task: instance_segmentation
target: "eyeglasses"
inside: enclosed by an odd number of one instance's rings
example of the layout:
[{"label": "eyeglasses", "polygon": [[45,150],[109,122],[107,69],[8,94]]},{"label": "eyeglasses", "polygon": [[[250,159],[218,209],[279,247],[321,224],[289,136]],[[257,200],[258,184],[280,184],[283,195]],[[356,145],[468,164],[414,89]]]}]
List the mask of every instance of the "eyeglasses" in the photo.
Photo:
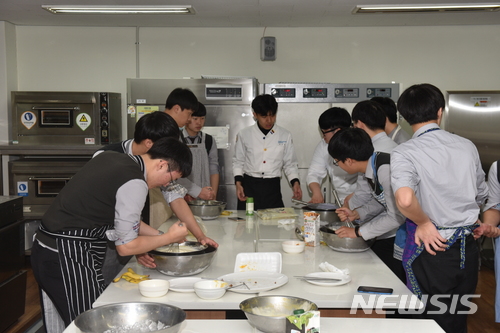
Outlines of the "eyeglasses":
[{"label": "eyeglasses", "polygon": [[333,165],[338,166],[339,166],[339,163],[338,165],[339,161],[340,160],[334,159],[333,160]]},{"label": "eyeglasses", "polygon": [[322,135],[324,136],[329,133],[333,132],[339,129],[339,127],[335,127],[331,129],[325,131],[321,130],[322,131]]},{"label": "eyeglasses", "polygon": [[168,185],[172,185],[176,184],[176,182],[173,177],[172,173],[170,169],[170,168],[169,166],[169,171],[171,179],[169,183],[168,184]]}]

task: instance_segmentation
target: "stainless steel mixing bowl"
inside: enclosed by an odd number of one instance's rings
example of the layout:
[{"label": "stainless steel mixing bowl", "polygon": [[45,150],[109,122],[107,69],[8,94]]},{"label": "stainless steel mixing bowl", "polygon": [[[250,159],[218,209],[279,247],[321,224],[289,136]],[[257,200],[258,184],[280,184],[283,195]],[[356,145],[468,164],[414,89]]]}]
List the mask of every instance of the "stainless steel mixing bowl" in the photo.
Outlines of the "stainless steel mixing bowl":
[{"label": "stainless steel mixing bowl", "polygon": [[365,241],[362,237],[352,238],[341,238],[335,234],[335,229],[339,228],[343,224],[339,223],[340,224],[329,224],[328,226],[324,226],[320,228],[320,233],[321,231],[323,241],[332,249],[336,251],[343,252],[360,252],[368,250],[373,242],[374,241]]},{"label": "stainless steel mixing bowl", "polygon": [[191,252],[169,252],[151,251],[148,253],[154,257],[157,266],[156,269],[163,274],[171,276],[188,276],[198,274],[207,268],[212,262],[217,250],[216,248],[209,246],[202,246],[200,251],[200,243],[194,242],[187,242],[179,244],[178,246],[183,247],[191,245],[195,251]]},{"label": "stainless steel mixing bowl", "polygon": [[316,310],[318,309],[316,304],[308,300],[301,298],[289,296],[259,296],[247,299],[241,302],[239,307],[245,314],[250,324],[259,330],[266,333],[283,333],[286,329],[286,317],[292,315],[294,310],[300,309],[304,309],[304,311]]},{"label": "stainless steel mixing bowl", "polygon": [[102,333],[113,328],[123,328],[131,326],[138,323],[142,324],[149,320],[155,323],[160,322],[168,327],[155,332],[164,333],[175,333],[179,332],[182,323],[186,318],[186,313],[180,308],[166,304],[145,302],[130,302],[128,303],[120,303],[101,306],[87,311],[79,315],[74,322],[77,328],[83,333]]},{"label": "stainless steel mixing bowl", "polygon": [[224,202],[213,200],[194,200],[187,203],[194,215],[201,217],[203,220],[207,220],[216,219],[224,210],[227,204]]}]

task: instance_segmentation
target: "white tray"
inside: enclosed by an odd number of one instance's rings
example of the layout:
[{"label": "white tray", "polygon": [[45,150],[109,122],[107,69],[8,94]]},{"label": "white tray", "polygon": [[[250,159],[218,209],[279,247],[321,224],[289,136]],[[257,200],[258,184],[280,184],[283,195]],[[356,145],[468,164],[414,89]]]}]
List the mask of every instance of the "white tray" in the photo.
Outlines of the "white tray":
[{"label": "white tray", "polygon": [[280,252],[251,252],[249,253],[241,253],[237,254],[236,259],[234,270],[234,273],[254,271],[265,271],[275,273],[281,273],[282,265],[282,256]]}]

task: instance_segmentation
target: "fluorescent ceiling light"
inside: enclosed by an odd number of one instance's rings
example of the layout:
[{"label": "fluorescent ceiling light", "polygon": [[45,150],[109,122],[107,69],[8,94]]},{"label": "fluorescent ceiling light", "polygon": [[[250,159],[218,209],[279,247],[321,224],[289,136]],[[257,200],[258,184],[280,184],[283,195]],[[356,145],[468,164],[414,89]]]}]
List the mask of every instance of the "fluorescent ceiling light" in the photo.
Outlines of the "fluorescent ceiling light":
[{"label": "fluorescent ceiling light", "polygon": [[370,13],[413,13],[418,12],[425,13],[429,12],[472,11],[498,11],[500,8],[500,3],[487,3],[469,4],[465,3],[463,4],[428,4],[400,5],[357,5],[352,12],[353,14]]},{"label": "fluorescent ceiling light", "polygon": [[76,5],[42,5],[42,8],[54,14],[194,14],[195,12],[193,7],[189,5],[169,6],[168,5],[162,6],[114,6],[110,5],[106,6]]}]

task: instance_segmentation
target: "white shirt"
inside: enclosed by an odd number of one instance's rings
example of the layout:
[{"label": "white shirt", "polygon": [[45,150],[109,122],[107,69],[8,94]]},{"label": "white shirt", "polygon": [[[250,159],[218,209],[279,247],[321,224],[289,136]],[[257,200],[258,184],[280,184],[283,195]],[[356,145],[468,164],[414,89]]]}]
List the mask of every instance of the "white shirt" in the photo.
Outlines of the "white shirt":
[{"label": "white shirt", "polygon": [[493,208],[499,210],[500,198],[500,183],[497,176],[498,175],[497,168],[497,161],[494,161],[489,170],[488,177],[488,188],[489,186],[488,200],[484,207],[483,211]]},{"label": "white shirt", "polygon": [[282,168],[289,181],[295,178],[299,178],[298,167],[298,163],[293,144],[291,133],[287,130],[275,124],[268,134],[264,135],[256,123],[253,125],[245,128],[240,131],[236,137],[235,152],[233,159],[233,172],[234,176],[242,176],[246,174],[253,177],[260,178],[270,178],[281,177]]},{"label": "white shirt", "polygon": [[315,182],[321,184],[323,179],[328,175],[333,186],[337,192],[338,195],[341,202],[343,202],[346,196],[353,192],[356,187],[357,174],[349,174],[339,167],[333,164],[333,159],[328,152],[328,144],[323,140],[321,140],[316,147],[308,171],[306,181],[308,185]]}]

